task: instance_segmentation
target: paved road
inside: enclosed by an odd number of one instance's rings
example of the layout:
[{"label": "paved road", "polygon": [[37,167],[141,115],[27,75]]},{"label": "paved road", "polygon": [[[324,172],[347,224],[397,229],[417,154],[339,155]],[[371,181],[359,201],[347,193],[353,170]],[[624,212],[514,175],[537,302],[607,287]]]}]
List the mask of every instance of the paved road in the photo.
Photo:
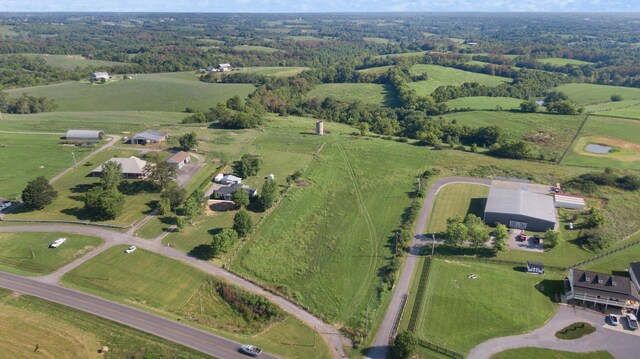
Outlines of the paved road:
[{"label": "paved road", "polygon": [[[86,312],[141,330],[219,358],[246,359],[245,355],[240,354],[237,350],[240,344],[193,327],[186,325],[97,297],[65,288],[40,282],[35,280],[11,274],[0,272],[0,286],[17,292],[34,296]],[[271,358],[277,358],[264,352],[260,357]]]},{"label": "paved road", "polygon": [[[608,328],[604,324],[604,315],[589,310],[573,308],[569,306],[561,305],[556,314],[546,325],[531,332],[525,334],[491,339],[474,347],[466,358],[471,359],[486,359],[497,353],[510,349],[526,347],[536,347],[575,352],[586,352],[600,350],[606,350],[618,359],[635,359],[639,357],[640,347],[640,337]],[[556,331],[578,321],[591,323],[596,328],[596,332],[575,340],[561,340],[555,337]]]},{"label": "paved road", "polygon": [[112,146],[119,141],[121,137],[116,135],[113,135],[111,140],[107,143],[98,149],[89,154],[82,159],[77,161],[76,165],[70,167],[64,170],[60,173],[50,179],[49,183],[53,184],[55,182],[63,176],[75,168],[79,165],[87,161],[94,156]]},{"label": "paved road", "polygon": [[386,358],[395,319],[398,314],[404,294],[407,294],[419,259],[418,255],[421,247],[429,241],[423,235],[432,210],[436,195],[441,188],[452,183],[467,183],[485,185],[489,186],[492,181],[488,179],[457,177],[451,177],[436,181],[430,188],[426,196],[417,222],[414,231],[414,236],[399,279],[396,283],[390,304],[380,327],[374,340],[373,346],[367,354],[367,357],[373,359],[382,359]]},{"label": "paved road", "polygon": [[331,325],[324,322],[293,303],[281,297],[271,293],[254,284],[207,261],[203,261],[189,256],[183,252],[171,247],[163,246],[161,242],[163,235],[153,240],[146,240],[135,237],[128,233],[117,232],[90,226],[52,224],[45,225],[0,226],[0,232],[61,232],[88,235],[102,238],[104,242],[100,247],[49,275],[35,278],[34,280],[53,285],[57,283],[64,274],[80,265],[91,258],[107,249],[120,244],[133,245],[177,260],[197,268],[216,277],[224,279],[250,292],[266,297],[279,306],[286,312],[304,322],[318,332],[328,345],[334,358],[346,357],[344,347],[350,347],[351,343],[342,333]]}]

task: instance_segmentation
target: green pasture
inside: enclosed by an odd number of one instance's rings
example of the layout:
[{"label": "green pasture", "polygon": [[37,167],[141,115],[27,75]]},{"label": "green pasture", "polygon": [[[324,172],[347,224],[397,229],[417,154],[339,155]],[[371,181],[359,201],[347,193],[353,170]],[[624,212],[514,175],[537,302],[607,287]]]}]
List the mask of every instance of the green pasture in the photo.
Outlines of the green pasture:
[{"label": "green pasture", "polygon": [[12,199],[19,196],[28,182],[39,176],[50,178],[67,168],[73,166],[74,162],[72,152],[74,153],[78,161],[96,148],[91,148],[71,146],[66,146],[59,143],[62,135],[20,134],[10,134],[0,133],[0,168],[4,169],[0,171],[0,197]]},{"label": "green pasture", "polygon": [[161,111],[176,112],[183,111],[187,106],[202,111],[206,111],[218,103],[236,95],[244,98],[256,88],[250,84],[226,84],[201,82],[193,73],[184,72],[180,73],[137,74],[130,80],[112,80],[104,84],[92,84],[87,81],[69,82],[58,84],[8,90],[9,96],[20,96],[23,92],[33,96],[43,96],[53,100],[58,104],[57,111]]},{"label": "green pasture", "polygon": [[251,52],[260,52],[269,53],[280,52],[281,50],[270,47],[251,45],[239,45],[231,48],[231,49],[236,51]]},{"label": "green pasture", "polygon": [[192,325],[216,332],[242,342],[250,341],[273,353],[294,358],[324,358],[330,356],[324,343],[311,329],[291,317],[275,323],[261,323],[248,320],[219,295],[216,289],[217,281],[205,273],[185,264],[142,249],[137,250],[129,254],[124,253],[125,245],[109,249],[65,275],[61,282],[66,286],[130,305]]},{"label": "green pasture", "polygon": [[482,217],[485,202],[489,191],[489,187],[481,185],[457,183],[453,183],[441,188],[437,195],[431,215],[428,222],[426,233],[433,234],[444,232],[447,227],[447,220],[457,216],[464,219],[467,214],[474,214]]},{"label": "green pasture", "polygon": [[429,80],[408,83],[410,87],[415,90],[418,94],[423,96],[431,94],[437,88],[441,86],[451,85],[456,86],[468,82],[476,82],[488,86],[497,86],[503,83],[511,82],[511,79],[503,77],[487,75],[436,65],[417,64],[411,67],[411,72],[415,74],[425,73],[426,71]]},{"label": "green pasture", "polygon": [[358,70],[358,72],[364,73],[379,74],[386,73],[388,69],[389,69],[393,66],[380,66],[378,67],[374,67]]},{"label": "green pasture", "polygon": [[236,71],[249,73],[257,75],[279,77],[292,77],[297,75],[303,71],[310,69],[306,67],[247,67],[245,68],[240,68]]},{"label": "green pasture", "polygon": [[338,83],[334,84],[322,84],[317,86],[307,94],[308,98],[318,97],[323,99],[327,97],[332,97],[337,100],[350,102],[351,101],[358,101],[369,104],[373,104],[392,107],[397,105],[397,99],[394,92],[387,86],[378,84],[358,83]]},{"label": "green pasture", "polygon": [[413,57],[426,55],[427,51],[418,51],[420,52],[415,52],[395,53],[391,54],[379,55],[375,56],[375,58],[398,58]]},{"label": "green pasture", "polygon": [[374,43],[379,44],[387,44],[393,41],[386,38],[374,37],[365,37],[362,39],[366,42]]},{"label": "green pasture", "polygon": [[612,355],[605,351],[587,352],[579,352],[581,353],[554,350],[541,348],[520,348],[518,349],[513,349],[507,350],[492,356],[492,359],[509,359],[513,358],[526,359],[538,359],[542,358],[549,359],[615,359]]},{"label": "green pasture", "polygon": [[537,59],[537,61],[542,63],[549,64],[557,66],[573,65],[575,66],[592,65],[593,63],[591,62],[573,59],[563,58],[546,58],[544,59]]},{"label": "green pasture", "polygon": [[[548,272],[544,277],[528,275],[524,270],[516,270],[511,266],[497,265],[475,262],[435,259],[431,264],[429,277],[425,291],[424,303],[415,303],[422,308],[418,322],[416,335],[438,345],[460,352],[466,353],[477,345],[491,338],[524,333],[541,327],[555,314],[556,306],[550,298],[561,285],[561,276]],[[411,288],[416,288],[421,277],[416,275]],[[535,286],[542,283],[545,287],[545,293],[538,291]],[[474,279],[468,278],[468,274],[474,274],[478,277]],[[526,302],[526,310],[521,309]]]},{"label": "green pasture", "polygon": [[85,68],[90,67],[98,69],[101,68],[106,68],[118,65],[125,65],[125,63],[119,62],[99,60],[88,59],[80,55],[60,55],[42,54],[24,53],[20,55],[32,58],[40,58],[44,60],[46,64],[55,67],[57,67],[69,70],[73,70],[77,68]]},{"label": "green pasture", "polygon": [[459,108],[464,109],[470,108],[476,110],[493,110],[497,109],[510,110],[516,110],[520,109],[520,104],[523,100],[519,99],[506,97],[493,97],[480,96],[476,97],[464,97],[446,101],[447,106],[451,109]]},{"label": "green pasture", "polygon": [[622,100],[624,101],[612,102],[607,102],[599,104],[587,106],[587,111],[597,115],[613,117],[627,118],[632,119],[640,119],[640,101],[636,100]]},{"label": "green pasture", "polygon": [[[26,232],[24,233],[0,233],[0,270],[23,275],[43,275],[48,274],[89,252],[102,243],[100,238],[57,232],[38,233]],[[57,248],[49,248],[52,242],[61,237],[66,237],[67,241]]]},{"label": "green pasture", "polygon": [[636,88],[590,84],[582,83],[571,83],[569,84],[564,84],[554,88],[554,90],[564,92],[569,98],[572,101],[582,105],[586,105],[597,104],[611,101],[611,95],[620,95],[623,100],[640,100],[640,89]]},{"label": "green pasture", "polygon": [[[640,257],[640,245],[636,245],[604,257],[598,259],[579,267],[580,268],[602,273],[613,274],[628,276],[629,263],[638,261]],[[627,239],[621,244],[628,243],[638,240],[640,240],[640,233]]]}]

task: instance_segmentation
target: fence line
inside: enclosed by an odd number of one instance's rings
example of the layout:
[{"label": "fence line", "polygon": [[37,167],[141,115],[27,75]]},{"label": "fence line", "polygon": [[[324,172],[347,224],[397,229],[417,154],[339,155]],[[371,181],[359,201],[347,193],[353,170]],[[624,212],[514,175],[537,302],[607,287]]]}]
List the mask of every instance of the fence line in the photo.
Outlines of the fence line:
[{"label": "fence line", "polygon": [[402,298],[399,310],[394,321],[394,322],[389,338],[389,342],[392,342],[393,338],[395,338],[395,336],[397,332],[398,327],[402,319],[404,311],[408,297],[408,294],[404,293]]},{"label": "fence line", "polygon": [[452,358],[460,359],[464,359],[464,355],[460,353],[451,350],[432,343],[418,337],[417,341],[420,346],[427,348],[440,353],[448,356]]},{"label": "fence line", "polygon": [[569,266],[566,269],[574,268],[581,265],[594,261],[607,256],[618,252],[633,246],[640,244],[640,239],[635,241],[627,244],[618,248],[613,249],[599,254],[590,258],[584,260]]},{"label": "fence line", "polygon": [[417,325],[418,319],[419,318],[427,282],[428,280],[430,266],[431,262],[430,258],[425,258],[424,261],[421,273],[418,287],[408,326],[408,330],[415,333]]}]

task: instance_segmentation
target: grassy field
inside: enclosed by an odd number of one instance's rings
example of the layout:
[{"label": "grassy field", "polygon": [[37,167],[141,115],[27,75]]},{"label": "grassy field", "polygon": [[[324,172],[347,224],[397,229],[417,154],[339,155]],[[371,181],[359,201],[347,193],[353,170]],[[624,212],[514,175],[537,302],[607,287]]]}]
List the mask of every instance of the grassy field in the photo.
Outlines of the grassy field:
[{"label": "grassy field", "polygon": [[[640,169],[640,122],[633,120],[622,119],[597,116],[590,116],[581,131],[578,138],[574,142],[564,158],[561,164],[589,167],[609,167],[627,169]],[[585,147],[590,143],[603,144],[613,147],[616,150],[606,154],[597,154],[586,152]]]},{"label": "grassy field", "polygon": [[0,131],[30,131],[57,132],[64,133],[69,129],[98,129],[113,134],[129,134],[149,128],[159,129],[177,124],[189,114],[177,112],[125,111],[98,111],[96,112],[55,112],[21,115],[3,114],[0,126]]},{"label": "grassy field", "polygon": [[[54,232],[46,233],[0,233],[0,270],[23,275],[41,275],[48,274],[89,252],[103,242],[100,238]],[[49,248],[50,243],[61,237],[67,237],[67,242],[55,249]]]},{"label": "grassy field", "polygon": [[280,52],[281,50],[269,47],[262,46],[248,45],[239,45],[231,48],[231,49],[236,51],[253,52],[260,52],[269,53]]},{"label": "grassy field", "polygon": [[640,100],[640,89],[625,87],[588,84],[582,84],[572,83],[570,84],[564,84],[557,87],[553,90],[564,92],[568,96],[570,100],[582,105],[588,105],[609,102],[612,95],[618,95],[622,96],[623,100]]},{"label": "grassy field", "polygon": [[[580,267],[589,270],[602,273],[614,274],[628,276],[629,263],[638,261],[640,257],[640,245],[636,245],[586,264]],[[637,234],[624,242],[631,242],[640,239],[640,234]]]},{"label": "grassy field", "polygon": [[247,67],[245,68],[240,68],[236,71],[243,72],[264,76],[283,77],[290,77],[295,76],[303,71],[310,69],[306,67]]},{"label": "grassy field", "polygon": [[549,359],[615,359],[612,355],[605,351],[578,353],[570,352],[539,348],[520,348],[518,349],[512,349],[504,351],[493,356],[492,359],[509,359],[513,358],[526,359],[538,359],[542,358]]},{"label": "grassy field", "polygon": [[427,73],[429,80],[409,83],[409,86],[422,96],[431,94],[437,87],[448,85],[460,85],[466,82],[477,82],[483,85],[490,86],[496,86],[506,82],[511,82],[511,79],[503,77],[475,73],[443,66],[433,65],[418,64],[411,67],[411,72],[415,74]]},{"label": "grassy field", "polygon": [[[523,333],[540,327],[554,315],[557,306],[544,294],[534,287],[542,281],[547,291],[557,287],[549,283],[551,278],[556,279],[554,275],[548,272],[544,279],[515,270],[509,266],[470,262],[462,262],[436,259],[432,262],[424,302],[416,304],[423,306],[418,324],[417,335],[434,343],[459,352],[466,353],[476,345],[492,338]],[[413,288],[417,288],[420,276],[414,276]],[[466,278],[471,273],[476,274],[476,279]],[[521,309],[526,302],[526,310]]]},{"label": "grassy field", "polygon": [[458,108],[464,109],[469,108],[476,110],[492,110],[499,108],[506,110],[516,110],[520,108],[521,99],[518,99],[506,97],[492,97],[480,96],[478,97],[465,97],[452,100],[446,102],[448,107],[451,109]]},{"label": "grassy field", "polygon": [[177,73],[145,74],[133,75],[133,80],[114,80],[104,84],[91,84],[87,82],[68,82],[59,84],[9,90],[6,92],[11,96],[18,96],[24,93],[34,96],[44,96],[55,101],[58,105],[57,111],[162,111],[177,112],[182,111],[187,107],[191,107],[197,110],[206,111],[218,103],[236,95],[244,98],[256,88],[250,84],[217,84],[201,82],[191,73]]},{"label": "grassy field", "polygon": [[0,133],[0,168],[6,169],[0,172],[0,197],[11,198],[19,197],[27,182],[39,176],[50,178],[74,164],[72,153],[75,153],[76,159],[79,160],[95,149],[72,146],[66,146],[59,144],[61,136],[54,135],[24,134],[6,134]]},{"label": "grassy field", "polygon": [[482,217],[484,206],[484,201],[488,195],[489,187],[480,185],[453,183],[444,187],[438,192],[431,215],[428,222],[426,233],[431,234],[445,232],[447,225],[447,219],[458,216],[463,219],[468,213],[472,213]]},{"label": "grassy field", "polygon": [[380,55],[375,56],[375,58],[388,58],[386,57],[393,58],[402,58],[409,57],[422,56],[428,52],[426,51],[420,51],[418,52],[414,52],[396,53],[392,54]]},{"label": "grassy field", "polygon": [[[130,358],[142,356],[152,358],[203,358],[207,356],[199,352],[111,321],[50,302],[24,295],[17,295],[5,290],[0,290],[0,311],[2,315],[0,322],[0,330],[3,334],[0,343],[0,353],[7,358],[45,357],[54,358],[98,358],[97,350],[105,346],[109,347],[109,352],[103,357],[110,358]],[[38,352],[33,351],[38,344]]]},{"label": "grassy field", "polygon": [[374,67],[358,70],[358,72],[367,73],[377,74],[384,73],[393,66],[380,66],[378,67]]},{"label": "grassy field", "polygon": [[381,44],[387,44],[393,41],[390,40],[385,38],[375,37],[365,37],[362,39],[366,42]]},{"label": "grassy field", "polygon": [[383,85],[361,83],[357,84],[353,83],[337,83],[335,84],[322,84],[317,86],[307,94],[308,98],[318,97],[323,99],[327,97],[332,97],[341,101],[359,101],[366,103],[392,107],[397,105],[398,103],[394,93],[390,88]]},{"label": "grassy field", "polygon": [[118,65],[122,65],[125,63],[119,62],[88,59],[80,55],[61,55],[39,54],[30,54],[27,53],[23,54],[19,54],[27,57],[38,58],[42,58],[45,62],[47,64],[54,67],[58,67],[70,70],[73,70],[77,68],[83,68],[92,67],[96,69]]},{"label": "grassy field", "polygon": [[[99,182],[99,177],[90,176],[90,172],[100,164],[113,157],[128,157],[132,155],[140,156],[139,151],[131,150],[106,150],[92,158],[89,165],[80,165],[55,182],[54,187],[58,192],[58,198],[42,210],[38,211],[24,211],[18,210],[7,216],[7,218],[28,219],[50,219],[79,221],[90,221],[95,220],[94,216],[88,213],[84,209],[83,195],[90,187]],[[158,199],[158,194],[146,191],[141,180],[125,180],[124,182],[131,191],[125,192],[125,203],[123,212],[116,220],[100,221],[101,223],[127,226],[143,218],[153,207],[153,202]]]},{"label": "grassy field", "polygon": [[321,358],[328,357],[328,350],[321,339],[314,339],[315,333],[309,328],[291,317],[275,323],[258,323],[247,319],[237,311],[217,293],[216,286],[218,282],[203,272],[174,260],[140,249],[130,254],[123,253],[126,246],[117,246],[101,254],[65,275],[62,280],[64,285],[146,310],[219,333],[239,341],[250,341],[273,353],[292,358]]},{"label": "grassy field", "polygon": [[573,65],[578,66],[594,64],[590,62],[579,60],[563,58],[546,58],[544,59],[537,59],[537,61],[542,63],[549,64],[557,66]]},{"label": "grassy field", "polygon": [[590,105],[586,107],[586,110],[591,113],[598,115],[614,117],[618,117],[634,119],[640,119],[640,101],[636,100],[624,100],[616,102],[606,102],[594,105]]}]

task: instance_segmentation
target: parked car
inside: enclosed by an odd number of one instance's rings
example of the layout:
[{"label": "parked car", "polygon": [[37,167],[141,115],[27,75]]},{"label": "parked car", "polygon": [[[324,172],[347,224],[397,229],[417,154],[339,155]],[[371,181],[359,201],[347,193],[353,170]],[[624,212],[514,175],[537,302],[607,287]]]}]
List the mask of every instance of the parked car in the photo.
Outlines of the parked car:
[{"label": "parked car", "polygon": [[125,253],[129,254],[130,253],[134,252],[137,248],[136,246],[132,246],[128,247],[125,251]]},{"label": "parked car", "polygon": [[8,208],[12,206],[12,202],[5,202],[1,204],[0,205],[0,211],[1,211]]},{"label": "parked car", "polygon": [[60,238],[56,240],[49,246],[52,248],[56,248],[63,244],[66,240],[66,238]]},{"label": "parked car", "polygon": [[630,313],[626,316],[629,327],[630,330],[634,330],[634,331],[638,329],[638,324],[636,316]]},{"label": "parked car", "polygon": [[616,315],[611,314],[607,316],[606,320],[608,323],[609,324],[613,326],[617,326],[619,322],[619,321]]},{"label": "parked car", "polygon": [[240,347],[239,350],[241,353],[246,354],[253,357],[257,357],[262,351],[261,349],[252,345],[245,344]]}]

